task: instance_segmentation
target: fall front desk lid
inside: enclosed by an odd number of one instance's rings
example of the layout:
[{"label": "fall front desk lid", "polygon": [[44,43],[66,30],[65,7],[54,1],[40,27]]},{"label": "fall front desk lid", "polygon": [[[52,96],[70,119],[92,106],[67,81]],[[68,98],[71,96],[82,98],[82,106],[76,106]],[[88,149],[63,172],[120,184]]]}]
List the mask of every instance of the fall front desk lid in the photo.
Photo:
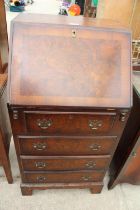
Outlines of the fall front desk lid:
[{"label": "fall front desk lid", "polygon": [[57,16],[47,15],[27,14],[23,14],[15,18],[11,27],[10,47],[9,70],[9,90],[9,103],[15,105],[35,105],[60,106],[115,107],[131,107],[131,94],[132,90],[131,79],[131,34],[126,28],[120,27],[118,23],[113,23],[109,21],[98,20],[94,20],[90,18]]}]

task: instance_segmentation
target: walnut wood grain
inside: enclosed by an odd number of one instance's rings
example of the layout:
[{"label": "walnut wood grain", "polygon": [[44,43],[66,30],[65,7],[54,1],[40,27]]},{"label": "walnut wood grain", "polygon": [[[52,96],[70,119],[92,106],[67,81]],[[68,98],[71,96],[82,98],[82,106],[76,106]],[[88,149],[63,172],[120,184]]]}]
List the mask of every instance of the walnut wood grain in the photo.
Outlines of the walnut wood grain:
[{"label": "walnut wood grain", "polygon": [[[41,113],[35,112],[25,112],[26,127],[28,133],[32,132],[38,133],[42,133],[43,135],[48,134],[67,135],[71,134],[72,135],[76,135],[77,133],[80,135],[90,135],[97,134],[101,132],[103,133],[107,133],[112,129],[116,115],[116,113],[103,112],[99,113],[92,113],[94,114],[87,113],[81,114],[83,113],[58,113],[60,112],[50,114],[49,112],[45,114],[44,112],[39,112]],[[47,125],[48,122],[48,127]]]},{"label": "walnut wood grain", "polygon": [[21,155],[20,157],[22,162],[22,166],[24,171],[37,171],[46,170],[48,171],[53,170],[51,171],[58,170],[94,170],[106,170],[110,160],[111,155],[107,155],[101,156],[102,155],[94,156],[42,156],[25,156]]},{"label": "walnut wood grain", "polygon": [[[57,135],[95,135],[95,136],[99,133],[103,135],[110,133],[110,135],[117,133],[120,126],[124,123],[119,120],[120,124],[117,125],[118,128],[114,127],[116,126],[117,119],[120,114],[120,118],[122,113],[115,109],[105,109],[101,111],[94,109],[85,109],[83,110],[79,107],[73,110],[73,107],[69,107],[65,110],[66,107],[61,108],[59,107],[52,108],[46,107],[41,107],[37,106],[36,108],[31,106],[29,110],[26,106],[25,108],[18,106],[20,107],[14,107],[10,108],[10,112],[12,123],[13,128],[17,127],[14,132],[18,135],[22,133],[23,134],[30,135],[31,133],[35,135],[43,135],[47,134],[52,135],[50,134]],[[38,123],[43,124],[49,123],[50,121],[50,125],[45,128]],[[127,113],[126,114],[126,119],[128,115],[128,110],[126,109],[121,111]]]},{"label": "walnut wood grain", "polygon": [[[118,30],[116,30],[115,26],[111,28],[107,26],[114,23],[103,21],[94,21],[91,19],[62,17],[58,17],[45,15],[31,15],[25,14],[17,17],[13,22],[10,52],[9,78],[10,88],[9,103],[17,105],[43,105],[62,106],[117,107],[131,107],[131,85],[130,80],[131,60],[131,56],[130,52],[131,48],[131,36],[129,31],[118,26]],[[73,30],[76,35],[73,39]],[[37,72],[41,68],[41,73]],[[33,58],[36,53],[37,57]],[[43,22],[39,24],[40,20]]]},{"label": "walnut wood grain", "polygon": [[105,172],[103,171],[96,171],[98,170],[90,171],[86,171],[79,170],[81,171],[56,171],[54,172],[50,171],[38,172],[34,171],[30,172],[28,171],[24,172],[22,181],[23,180],[26,183],[68,183],[91,182],[101,182],[103,179]]},{"label": "walnut wood grain", "polygon": [[19,142],[20,154],[25,155],[76,155],[106,155],[110,154],[113,149],[115,148],[118,141],[116,136],[106,136],[102,137],[100,136],[94,137],[90,136],[92,137],[85,136],[80,138],[76,137],[62,137],[64,136],[56,137],[46,137],[44,136],[40,137],[36,137],[22,136],[17,139],[17,142],[19,139]]}]

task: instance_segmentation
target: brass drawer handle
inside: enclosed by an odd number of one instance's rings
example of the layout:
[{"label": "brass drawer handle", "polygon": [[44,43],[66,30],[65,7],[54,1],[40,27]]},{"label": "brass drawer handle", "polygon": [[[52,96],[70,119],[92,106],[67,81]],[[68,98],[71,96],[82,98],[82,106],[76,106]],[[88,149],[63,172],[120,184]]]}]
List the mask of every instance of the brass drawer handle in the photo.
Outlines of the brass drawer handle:
[{"label": "brass drawer handle", "polygon": [[86,167],[90,169],[93,169],[96,165],[97,164],[92,161],[88,161],[90,162],[86,163]]},{"label": "brass drawer handle", "polygon": [[33,143],[33,148],[39,151],[45,150],[47,147],[46,143],[35,143],[34,145]]},{"label": "brass drawer handle", "polygon": [[93,144],[89,146],[91,150],[96,151],[100,150],[101,149],[101,145],[95,144]]},{"label": "brass drawer handle", "polygon": [[91,180],[91,176],[86,175],[82,177],[82,180],[86,181],[90,181]]},{"label": "brass drawer handle", "polygon": [[40,176],[38,177],[37,178],[38,183],[39,182],[43,182],[46,181],[46,177]]},{"label": "brass drawer handle", "polygon": [[39,118],[37,121],[37,125],[42,129],[48,129],[52,124],[52,120],[48,119],[49,120],[44,119],[40,120]]},{"label": "brass drawer handle", "polygon": [[98,130],[102,125],[102,121],[100,120],[89,120],[89,127],[93,130]]},{"label": "brass drawer handle", "polygon": [[35,164],[36,168],[41,169],[45,168],[47,165],[45,162],[35,162]]}]

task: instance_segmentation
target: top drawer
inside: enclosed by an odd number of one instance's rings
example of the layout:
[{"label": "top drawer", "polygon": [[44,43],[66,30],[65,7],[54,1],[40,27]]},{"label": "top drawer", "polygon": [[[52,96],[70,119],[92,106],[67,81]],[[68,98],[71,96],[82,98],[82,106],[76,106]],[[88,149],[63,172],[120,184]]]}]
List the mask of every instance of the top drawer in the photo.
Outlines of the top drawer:
[{"label": "top drawer", "polygon": [[[103,134],[103,135],[108,133],[112,128],[116,117],[116,113],[114,112],[98,112],[86,113],[80,112],[82,113],[72,112],[56,112],[36,111],[23,111],[22,116],[22,117],[19,116],[19,119],[14,120],[15,127],[19,127],[17,133],[22,133],[20,132],[34,134],[36,133],[41,135],[45,134],[46,136],[47,134],[54,135],[86,135]],[[21,120],[20,118],[24,118],[24,120]]]}]

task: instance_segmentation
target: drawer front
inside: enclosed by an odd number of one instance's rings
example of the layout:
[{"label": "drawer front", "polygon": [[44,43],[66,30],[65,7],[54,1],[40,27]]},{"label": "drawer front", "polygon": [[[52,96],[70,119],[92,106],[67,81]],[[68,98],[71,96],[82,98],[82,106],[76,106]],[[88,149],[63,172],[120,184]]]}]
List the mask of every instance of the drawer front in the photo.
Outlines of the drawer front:
[{"label": "drawer front", "polygon": [[73,137],[41,137],[43,138],[37,137],[31,138],[23,136],[19,138],[19,143],[20,151],[21,155],[49,155],[53,156],[54,155],[97,155],[95,154],[102,155],[107,155],[111,153],[113,151],[117,141],[116,142],[117,137],[79,137],[81,138]]},{"label": "drawer front", "polygon": [[61,113],[53,114],[37,114],[36,112],[32,113],[25,112],[25,116],[26,128],[28,133],[45,133],[55,135],[63,135],[67,134],[74,135],[80,134],[82,135],[98,133],[108,133],[113,126],[116,114],[117,113],[105,113],[85,114],[73,114],[75,113],[69,114],[59,114]]},{"label": "drawer front", "polygon": [[24,182],[29,183],[63,183],[84,182],[98,182],[102,181],[104,176],[104,172],[102,171],[67,171],[63,172],[48,172],[44,173],[30,172],[25,172],[24,175]]},{"label": "drawer front", "polygon": [[110,156],[108,155],[104,156],[94,156],[90,157],[86,156],[82,157],[70,157],[65,156],[53,157],[47,157],[25,156],[21,156],[21,159],[23,170],[28,171],[37,171],[48,170],[46,171],[53,170],[51,171],[58,170],[88,170],[86,169],[93,170],[93,169],[100,170],[105,170],[108,165],[110,160]]}]

